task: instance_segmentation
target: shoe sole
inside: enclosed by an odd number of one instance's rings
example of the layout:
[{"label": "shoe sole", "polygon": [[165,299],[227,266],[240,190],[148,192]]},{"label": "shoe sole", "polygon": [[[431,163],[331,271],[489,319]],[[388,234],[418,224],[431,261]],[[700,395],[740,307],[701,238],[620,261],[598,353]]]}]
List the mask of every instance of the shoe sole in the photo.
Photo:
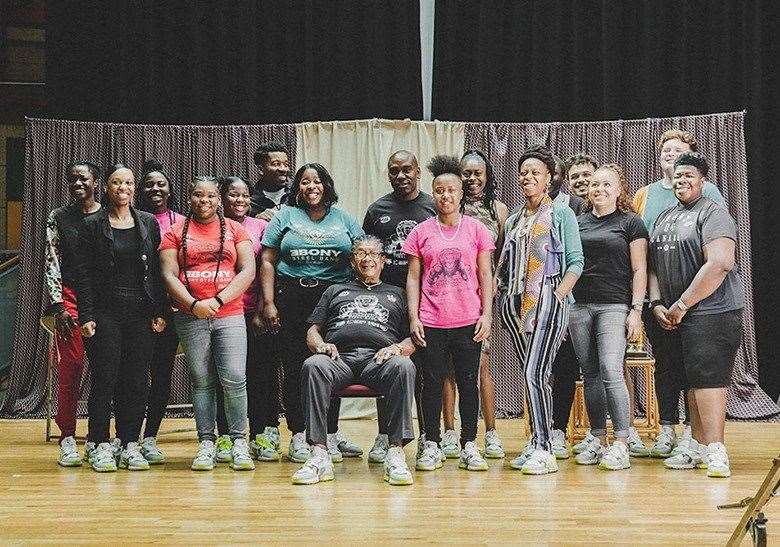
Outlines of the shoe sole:
[{"label": "shoe sole", "polygon": [[505,458],[505,453],[483,451],[483,455],[485,458],[496,459],[500,459]]},{"label": "shoe sole", "polygon": [[255,458],[257,461],[264,462],[277,462],[281,460],[281,455],[275,455],[277,456],[271,458],[259,456]]},{"label": "shoe sole", "polygon": [[641,453],[628,451],[630,452],[629,453],[630,457],[639,458],[646,458],[650,457],[650,453],[646,452]]},{"label": "shoe sole", "polygon": [[521,472],[526,475],[542,475],[554,473],[558,471],[558,469],[547,469],[539,471],[533,470],[521,469]]},{"label": "shoe sole", "polygon": [[460,458],[460,451],[456,452],[458,453],[453,453],[449,454],[445,452],[443,452],[446,459],[455,459]]},{"label": "shoe sole", "polygon": [[195,464],[191,465],[191,470],[194,471],[212,471],[214,468],[214,466],[202,465],[193,465]]},{"label": "shoe sole", "polygon": [[368,460],[369,463],[384,463],[385,458],[383,456],[380,460],[378,457],[373,457],[369,455]]},{"label": "shoe sole", "polygon": [[665,468],[672,470],[688,470],[695,469],[697,465],[698,464],[670,464],[664,463]]},{"label": "shoe sole", "polygon": [[414,481],[412,480],[414,479],[408,480],[404,480],[392,479],[387,475],[384,476],[384,481],[393,486],[401,486],[412,485]]},{"label": "shoe sole", "polygon": [[592,461],[584,462],[578,461],[575,457],[575,463],[579,465],[587,466],[598,465],[599,463],[599,461]]},{"label": "shoe sole", "polygon": [[59,466],[64,467],[79,467],[83,465],[83,461],[81,459],[77,462],[64,462],[60,460],[57,461],[57,462]]},{"label": "shoe sole", "polygon": [[442,462],[438,462],[438,464],[433,466],[434,467],[421,466],[418,464],[415,465],[415,469],[421,471],[434,471],[443,467],[443,466]]},{"label": "shoe sole", "polygon": [[137,466],[121,465],[121,464],[117,467],[120,469],[125,469],[129,471],[144,471],[149,470],[149,466]]},{"label": "shoe sole", "polygon": [[255,468],[254,464],[248,465],[249,464],[235,465],[231,462],[230,467],[230,468],[235,471],[241,471],[254,470]]},{"label": "shoe sole", "polygon": [[598,468],[602,470],[609,471],[615,471],[627,469],[630,469],[630,464],[624,467],[610,467],[599,463]]},{"label": "shoe sole", "polygon": [[568,459],[572,456],[569,454],[562,454],[554,453],[555,458],[558,460],[563,460]]},{"label": "shoe sole", "polygon": [[326,482],[335,480],[335,475],[325,475],[327,476],[320,477],[315,480],[308,480],[298,479],[292,478],[291,480],[292,484],[297,485],[310,485],[317,484],[321,482]]},{"label": "shoe sole", "polygon": [[309,456],[309,458],[298,458],[291,456],[288,453],[287,458],[290,462],[297,463],[301,463],[301,464],[306,462],[312,456]]},{"label": "shoe sole", "polygon": [[352,458],[358,458],[362,456],[363,455],[363,451],[362,450],[358,452],[346,451],[341,450],[341,454],[342,452],[343,457]]},{"label": "shoe sole", "polygon": [[672,450],[667,453],[663,453],[655,452],[651,451],[649,455],[652,458],[660,459],[661,458],[667,458],[672,456]]},{"label": "shoe sole", "polygon": [[110,468],[98,468],[92,467],[92,470],[96,472],[101,473],[116,472],[117,468],[116,467]]},{"label": "shoe sole", "polygon": [[464,469],[470,471],[487,471],[490,467],[486,464],[483,468],[482,466],[478,467],[472,467],[462,463],[460,463],[459,466],[460,469]]},{"label": "shoe sole", "polygon": [[730,472],[726,473],[718,472],[711,472],[707,471],[707,476],[711,478],[728,478],[732,475],[731,474]]}]

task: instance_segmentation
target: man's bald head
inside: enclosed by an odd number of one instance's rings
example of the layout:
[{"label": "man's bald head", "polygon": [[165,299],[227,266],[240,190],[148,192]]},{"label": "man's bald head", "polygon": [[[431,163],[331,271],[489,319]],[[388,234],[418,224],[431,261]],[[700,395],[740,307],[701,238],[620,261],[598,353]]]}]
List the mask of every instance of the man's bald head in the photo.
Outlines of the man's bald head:
[{"label": "man's bald head", "polygon": [[398,150],[391,155],[388,161],[388,178],[397,198],[403,201],[408,201],[416,198],[419,194],[420,169],[416,156],[410,152],[405,150]]}]

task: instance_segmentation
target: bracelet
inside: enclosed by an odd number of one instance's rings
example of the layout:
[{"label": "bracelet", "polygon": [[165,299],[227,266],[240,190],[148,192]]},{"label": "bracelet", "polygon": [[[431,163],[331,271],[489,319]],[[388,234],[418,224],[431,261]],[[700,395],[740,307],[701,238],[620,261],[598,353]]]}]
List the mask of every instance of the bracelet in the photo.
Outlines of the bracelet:
[{"label": "bracelet", "polygon": [[224,306],[224,302],[223,301],[219,296],[220,295],[216,294],[212,297],[219,303],[220,307]]},{"label": "bracelet", "polygon": [[201,300],[199,299],[195,299],[190,306],[189,309],[190,312],[193,313],[194,308],[196,304]]},{"label": "bracelet", "polygon": [[633,310],[637,311],[641,311],[643,306],[643,303],[641,302],[637,303],[632,303],[631,308]]},{"label": "bracelet", "polygon": [[655,299],[650,301],[649,306],[649,311],[653,311],[655,307],[656,307],[663,304],[662,300],[660,299]]}]

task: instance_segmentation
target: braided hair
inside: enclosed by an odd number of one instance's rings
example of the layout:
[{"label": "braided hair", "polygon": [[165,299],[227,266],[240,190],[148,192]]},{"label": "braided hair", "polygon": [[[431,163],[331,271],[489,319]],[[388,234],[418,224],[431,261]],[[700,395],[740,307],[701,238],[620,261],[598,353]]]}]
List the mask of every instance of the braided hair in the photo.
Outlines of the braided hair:
[{"label": "braided hair", "polygon": [[[184,270],[185,284],[191,295],[192,293],[186,268],[188,263],[188,250],[187,237],[190,224],[193,217],[193,211],[191,206],[190,210],[184,221],[182,232],[182,242],[181,246],[182,262],[179,267]],[[223,211],[221,205],[215,210],[220,223],[220,244],[217,256],[217,264],[213,281],[215,289],[217,287],[217,281],[219,273],[219,269],[224,256],[224,245],[226,237],[226,223]],[[191,197],[194,190],[198,185],[206,183],[214,185],[219,190],[218,178],[210,176],[196,176],[189,188],[189,196]]]},{"label": "braided hair", "polygon": [[498,215],[495,203],[496,199],[496,179],[493,167],[487,156],[483,151],[476,149],[468,149],[463,155],[460,160],[461,166],[465,160],[475,158],[484,163],[485,169],[486,183],[484,189],[484,195],[482,199],[483,206],[489,211],[493,220],[498,220]]}]

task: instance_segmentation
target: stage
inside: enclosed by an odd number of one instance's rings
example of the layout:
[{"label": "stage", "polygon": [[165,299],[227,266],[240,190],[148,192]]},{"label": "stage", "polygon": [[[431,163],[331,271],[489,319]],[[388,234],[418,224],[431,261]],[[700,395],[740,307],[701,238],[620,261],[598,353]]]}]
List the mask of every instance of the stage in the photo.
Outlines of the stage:
[{"label": "stage", "polygon": [[[629,471],[607,472],[575,464],[573,459],[560,462],[560,472],[542,477],[525,476],[507,467],[508,460],[491,460],[488,472],[469,472],[458,469],[456,460],[449,460],[441,471],[415,474],[415,485],[393,488],[382,481],[382,464],[368,464],[365,457],[336,464],[336,481],[312,486],[293,486],[289,480],[298,463],[258,463],[255,472],[234,472],[222,464],[212,472],[195,473],[188,468],[196,447],[194,432],[162,435],[159,442],[170,462],[146,472],[95,473],[88,467],[63,469],[56,464],[57,443],[44,443],[44,420],[1,420],[0,429],[0,542],[189,543],[381,543],[406,541],[476,543],[617,543],[724,544],[742,515],[742,509],[716,510],[716,505],[753,495],[780,450],[780,423],[727,423],[727,439],[733,474],[730,479],[708,479],[703,471],[667,471],[659,460],[633,459]],[[367,420],[341,421],[342,429],[368,452],[377,423]],[[500,420],[498,427],[511,458],[521,449],[520,420]],[[770,502],[766,509],[770,539],[780,537],[780,504]],[[162,430],[194,427],[191,419],[165,419]],[[405,450],[412,466],[415,444]],[[79,420],[79,433],[86,431],[86,420]],[[282,428],[284,450],[290,435]]]}]

